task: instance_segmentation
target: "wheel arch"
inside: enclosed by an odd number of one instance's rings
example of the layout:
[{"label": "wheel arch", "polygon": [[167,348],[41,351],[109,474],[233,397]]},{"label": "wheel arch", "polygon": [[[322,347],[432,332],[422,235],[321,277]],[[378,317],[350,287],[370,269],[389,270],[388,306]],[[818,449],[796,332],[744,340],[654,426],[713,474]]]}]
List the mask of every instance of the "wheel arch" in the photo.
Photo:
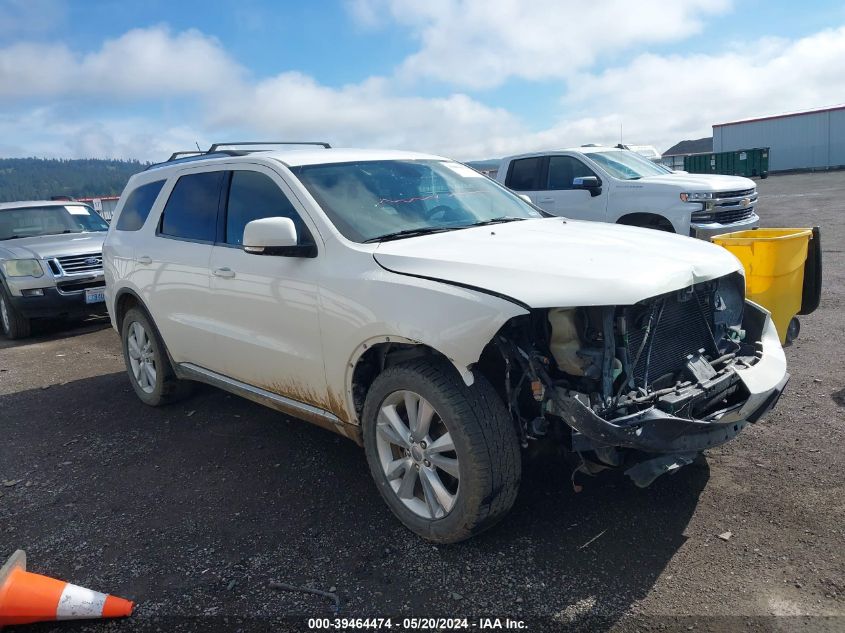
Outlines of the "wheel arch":
[{"label": "wheel arch", "polygon": [[622,215],[616,220],[616,224],[649,228],[656,228],[664,230],[671,230],[671,232],[678,232],[671,220],[664,215],[658,213],[648,212],[631,212]]},{"label": "wheel arch", "polygon": [[114,311],[115,325],[119,332],[122,327],[122,323],[127,312],[134,307],[140,307],[150,319],[155,327],[151,314],[141,297],[133,289],[124,287],[116,292],[114,304]]},{"label": "wheel arch", "polygon": [[347,366],[346,379],[346,389],[347,409],[354,418],[353,423],[359,423],[367,393],[375,378],[388,367],[419,358],[428,357],[445,360],[456,372],[467,386],[471,386],[475,379],[472,369],[468,367],[463,367],[453,359],[432,346],[420,341],[396,335],[372,336],[357,346]]},{"label": "wheel arch", "polygon": [[360,424],[361,416],[368,391],[377,376],[390,366],[426,357],[443,361],[454,370],[467,387],[473,386],[477,375],[484,376],[503,400],[507,399],[504,389],[503,375],[505,370],[504,361],[492,339],[479,350],[479,356],[475,362],[465,367],[430,345],[400,336],[386,336],[372,337],[357,347],[347,369],[346,384],[347,409],[355,419],[351,422]]},{"label": "wheel arch", "polygon": [[137,292],[130,288],[124,287],[116,292],[114,304],[114,322],[119,335],[122,337],[122,328],[123,320],[128,312],[133,308],[139,308],[147,317],[158,338],[163,344],[165,353],[172,366],[176,365],[170,353],[166,342],[151,312],[143,300]]}]

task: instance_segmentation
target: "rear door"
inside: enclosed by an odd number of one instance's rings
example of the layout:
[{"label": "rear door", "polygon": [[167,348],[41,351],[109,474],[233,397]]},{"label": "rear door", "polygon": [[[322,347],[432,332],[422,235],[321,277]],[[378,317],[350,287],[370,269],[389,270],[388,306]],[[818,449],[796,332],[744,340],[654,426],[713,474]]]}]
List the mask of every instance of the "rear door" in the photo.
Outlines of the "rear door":
[{"label": "rear door", "polygon": [[546,177],[547,157],[536,156],[534,157],[518,158],[511,161],[509,165],[505,180],[505,185],[517,193],[528,196],[535,205],[551,213],[555,213],[554,208],[554,199],[546,194],[544,184]]},{"label": "rear door", "polygon": [[321,241],[317,240],[318,257],[298,257],[250,254],[241,249],[244,227],[251,220],[269,217],[288,217],[294,221],[300,244],[314,244],[318,234],[310,219],[280,175],[265,166],[255,165],[230,171],[224,195],[227,202],[210,262],[212,291],[209,312],[216,334],[215,348],[226,375],[241,381],[298,401],[329,409],[318,312],[318,283],[323,254]]},{"label": "rear door", "polygon": [[135,260],[133,279],[146,303],[171,355],[176,362],[190,362],[213,369],[218,368],[219,357],[213,352],[218,335],[211,326],[208,316],[210,304],[209,262],[217,228],[218,212],[225,171],[204,168],[183,172],[169,191],[167,201],[157,221],[154,234],[137,243],[134,254]]}]

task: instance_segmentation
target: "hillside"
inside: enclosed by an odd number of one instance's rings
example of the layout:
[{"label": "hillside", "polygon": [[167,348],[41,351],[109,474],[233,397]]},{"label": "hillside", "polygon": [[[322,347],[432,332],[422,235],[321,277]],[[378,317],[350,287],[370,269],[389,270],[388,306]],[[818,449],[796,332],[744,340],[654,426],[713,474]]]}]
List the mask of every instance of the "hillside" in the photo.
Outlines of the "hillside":
[{"label": "hillside", "polygon": [[147,165],[138,161],[85,159],[0,158],[0,202],[23,200],[44,199],[59,195],[74,197],[83,197],[119,195],[130,176],[145,169]]}]

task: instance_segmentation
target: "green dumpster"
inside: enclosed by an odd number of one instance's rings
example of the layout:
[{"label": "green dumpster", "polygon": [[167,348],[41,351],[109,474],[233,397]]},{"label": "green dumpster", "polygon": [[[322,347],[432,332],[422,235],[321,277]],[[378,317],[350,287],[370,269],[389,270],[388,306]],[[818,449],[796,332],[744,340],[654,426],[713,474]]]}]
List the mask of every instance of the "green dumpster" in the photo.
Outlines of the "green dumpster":
[{"label": "green dumpster", "polygon": [[738,176],[767,178],[769,166],[769,148],[754,148],[727,152],[696,154],[684,157],[684,170],[690,173],[735,175]]}]

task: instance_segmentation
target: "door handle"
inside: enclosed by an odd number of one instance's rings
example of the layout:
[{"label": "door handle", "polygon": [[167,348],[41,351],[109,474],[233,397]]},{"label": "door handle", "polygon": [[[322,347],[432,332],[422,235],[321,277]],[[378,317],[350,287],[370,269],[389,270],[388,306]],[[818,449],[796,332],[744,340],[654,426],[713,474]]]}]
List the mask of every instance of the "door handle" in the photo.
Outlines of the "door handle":
[{"label": "door handle", "polygon": [[152,258],[148,256],[141,256],[136,259],[137,264],[138,263],[144,265],[150,265],[152,262]]},{"label": "door handle", "polygon": [[221,268],[217,268],[212,271],[213,275],[223,278],[234,278],[236,273],[226,266]]},{"label": "door handle", "polygon": [[554,198],[552,197],[547,197],[543,198],[539,198],[538,202],[554,202]]}]

